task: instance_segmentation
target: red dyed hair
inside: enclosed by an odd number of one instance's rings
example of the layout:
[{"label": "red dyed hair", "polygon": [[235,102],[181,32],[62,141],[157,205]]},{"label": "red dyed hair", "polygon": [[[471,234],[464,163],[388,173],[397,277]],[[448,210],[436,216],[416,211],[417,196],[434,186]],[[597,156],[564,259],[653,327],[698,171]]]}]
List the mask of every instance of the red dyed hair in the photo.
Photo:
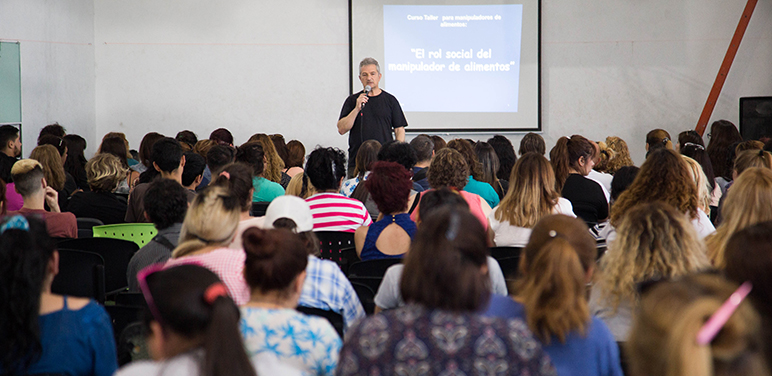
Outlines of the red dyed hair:
[{"label": "red dyed hair", "polygon": [[400,164],[393,162],[380,161],[373,164],[370,175],[365,182],[366,187],[381,213],[385,215],[399,212],[405,210],[412,186],[412,175]]}]

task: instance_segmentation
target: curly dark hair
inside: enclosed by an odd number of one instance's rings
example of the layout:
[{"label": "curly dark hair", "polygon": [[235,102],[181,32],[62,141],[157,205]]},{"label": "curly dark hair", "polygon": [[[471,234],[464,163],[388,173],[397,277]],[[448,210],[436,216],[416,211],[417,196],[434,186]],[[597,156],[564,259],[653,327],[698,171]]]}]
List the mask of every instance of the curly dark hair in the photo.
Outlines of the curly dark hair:
[{"label": "curly dark hair", "polygon": [[628,211],[635,205],[657,201],[662,201],[668,203],[681,212],[688,215],[692,219],[697,217],[698,202],[697,197],[697,189],[687,166],[682,157],[672,150],[664,148],[659,148],[652,152],[643,164],[630,187],[621,194],[611,209],[611,224],[617,226]]},{"label": "curly dark hair", "polygon": [[169,179],[156,179],[150,185],[144,197],[143,205],[145,212],[151,221],[159,231],[170,227],[176,223],[182,223],[186,215],[188,206],[186,189],[176,181]]},{"label": "curly dark hair", "polygon": [[469,176],[468,167],[465,159],[459,152],[454,149],[449,148],[445,148],[437,152],[429,167],[427,174],[429,184],[432,188],[437,189],[444,187],[448,187],[460,190],[466,185]]},{"label": "curly dark hair", "polygon": [[3,283],[0,283],[0,317],[0,332],[2,336],[0,343],[0,366],[5,372],[26,374],[26,369],[42,355],[41,335],[39,322],[41,294],[47,273],[47,265],[53,254],[55,246],[49,237],[44,223],[36,218],[28,217],[29,230],[9,229],[0,234],[0,273],[3,277]]},{"label": "curly dark hair", "polygon": [[[499,162],[499,168],[496,174],[497,178],[501,180],[508,180],[512,169],[517,160],[514,148],[512,144],[508,138],[502,135],[496,135],[486,141],[491,145],[498,156]],[[521,155],[523,154],[521,145]]]},{"label": "curly dark hair", "polygon": [[395,162],[380,161],[373,163],[371,173],[365,183],[366,187],[377,206],[380,212],[386,215],[397,213],[405,210],[412,186],[411,174],[399,164]]},{"label": "curly dark hair", "polygon": [[464,139],[455,139],[448,142],[447,147],[458,151],[464,158],[467,164],[470,174],[475,180],[482,181],[482,167],[474,150],[472,143]]},{"label": "curly dark hair", "polygon": [[321,147],[317,147],[309,156],[306,165],[305,172],[312,185],[316,188],[317,192],[321,192],[339,189],[341,179],[346,175],[346,160],[345,155],[340,149],[329,147],[325,148]]},{"label": "curly dark hair", "polygon": [[264,151],[261,143],[257,142],[248,142],[238,147],[236,154],[235,160],[251,167],[255,176],[260,176],[264,170]]},{"label": "curly dark hair", "polygon": [[410,170],[418,161],[415,150],[407,143],[394,140],[393,141],[389,141],[383,144],[378,152],[377,157],[379,161],[385,161],[400,163],[406,170]]}]

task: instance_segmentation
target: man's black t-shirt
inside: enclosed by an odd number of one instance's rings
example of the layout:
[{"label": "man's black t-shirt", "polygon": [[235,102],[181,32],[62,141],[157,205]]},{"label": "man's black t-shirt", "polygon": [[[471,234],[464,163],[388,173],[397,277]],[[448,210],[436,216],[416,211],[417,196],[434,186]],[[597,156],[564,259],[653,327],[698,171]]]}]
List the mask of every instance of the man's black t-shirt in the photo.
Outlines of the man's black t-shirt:
[{"label": "man's black t-shirt", "polygon": [[0,151],[0,178],[6,183],[12,183],[11,171],[12,167],[18,159],[14,157],[11,157]]},{"label": "man's black t-shirt", "polygon": [[[383,144],[394,139],[392,133],[394,128],[404,127],[408,126],[407,122],[400,105],[396,98],[392,95],[381,89],[381,94],[375,96],[369,97],[368,101],[356,117],[353,127],[349,132],[349,166],[355,165],[356,155],[361,144],[365,141],[373,139],[378,141]],[[363,91],[360,91],[348,97],[344,103],[339,119],[343,118],[350,114],[356,107],[356,100]]]}]

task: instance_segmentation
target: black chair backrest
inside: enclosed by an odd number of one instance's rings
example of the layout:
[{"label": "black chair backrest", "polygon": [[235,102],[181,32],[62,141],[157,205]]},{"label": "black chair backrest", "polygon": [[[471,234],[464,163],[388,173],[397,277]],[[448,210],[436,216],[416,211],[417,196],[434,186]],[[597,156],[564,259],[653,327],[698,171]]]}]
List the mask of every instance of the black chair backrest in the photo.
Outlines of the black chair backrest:
[{"label": "black chair backrest", "polygon": [[134,307],[118,305],[106,305],[105,308],[112,321],[114,336],[117,343],[120,335],[129,324],[142,320],[144,307]]},{"label": "black chair backrest", "polygon": [[353,263],[361,261],[360,260],[356,252],[355,247],[348,247],[340,250],[338,260],[334,260],[339,266],[343,272],[346,276],[350,267]]},{"label": "black chair backrest", "polygon": [[77,224],[77,228],[80,229],[91,229],[93,228],[91,227],[104,225],[104,224],[101,220],[93,218],[82,217],[76,218]]},{"label": "black chair backrest", "polygon": [[355,246],[354,241],[354,233],[345,232],[323,231],[314,232],[320,242],[320,258],[330,260],[337,262],[340,262],[341,258],[341,250]]},{"label": "black chair backrest", "polygon": [[374,277],[383,278],[387,269],[392,266],[402,262],[402,258],[386,258],[384,259],[380,259],[361,261],[353,263],[349,268],[349,277]]},{"label": "black chair backrest", "polygon": [[251,206],[250,213],[249,213],[251,217],[260,217],[265,216],[268,207],[270,203],[271,202],[253,202]]},{"label": "black chair backrest", "polygon": [[374,300],[375,296],[375,291],[371,287],[366,284],[360,282],[358,278],[354,278],[351,283],[367,315],[372,315],[374,312],[375,304]]},{"label": "black chair backrest", "polygon": [[128,292],[120,292],[115,297],[115,304],[120,305],[134,307],[146,307],[147,304],[142,293]]},{"label": "black chair backrest", "polygon": [[309,315],[321,317],[327,319],[339,335],[343,339],[343,333],[344,323],[343,316],[339,313],[329,310],[303,306],[299,306],[295,309],[302,313]]},{"label": "black chair backrest", "polygon": [[502,258],[497,260],[504,276],[507,281],[511,281],[517,278],[519,274],[519,268],[520,256],[515,256],[513,257],[508,257]]},{"label": "black chair backrest", "polygon": [[492,247],[489,249],[491,257],[497,260],[502,259],[500,258],[520,257],[524,247]]},{"label": "black chair backrest", "polygon": [[66,249],[59,249],[59,272],[54,279],[51,289],[53,293],[72,296],[92,298],[100,303],[104,303],[105,299],[105,290],[104,259],[97,253]]},{"label": "black chair backrest", "polygon": [[134,242],[120,239],[104,238],[88,238],[84,239],[75,239],[61,242],[57,246],[61,248],[73,249],[97,253],[102,256],[105,262],[105,285],[108,296],[121,291],[123,291],[128,285],[126,275],[128,264],[131,258],[137,251],[140,247]]}]

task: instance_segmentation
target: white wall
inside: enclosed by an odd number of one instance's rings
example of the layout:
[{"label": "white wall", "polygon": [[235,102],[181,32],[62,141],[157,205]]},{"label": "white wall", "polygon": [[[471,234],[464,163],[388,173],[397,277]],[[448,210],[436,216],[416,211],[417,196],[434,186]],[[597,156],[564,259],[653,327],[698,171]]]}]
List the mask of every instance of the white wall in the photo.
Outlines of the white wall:
[{"label": "white wall", "polygon": [[[240,142],[255,132],[284,133],[287,139],[299,138],[310,149],[317,144],[347,147],[347,137],[337,135],[334,124],[348,90],[347,2],[343,0],[254,1],[232,0],[217,3],[201,0],[178,1],[118,0],[75,1],[3,0],[0,4],[0,38],[21,38],[94,43],[94,46],[56,45],[28,42],[22,44],[24,107],[24,119],[38,127],[56,119],[94,142],[108,131],[124,131],[135,148],[146,131],[157,131],[171,136],[181,129],[193,129],[201,138],[217,127],[228,127]],[[561,135],[582,134],[596,141],[615,134],[627,140],[636,163],[643,161],[645,132],[662,127],[676,137],[679,131],[694,128],[744,6],[745,1],[703,0],[669,1],[595,0],[581,1],[542,1],[542,118],[545,138],[550,148]],[[772,3],[761,1],[758,5],[711,120],[725,118],[738,123],[738,97],[772,94],[769,64],[772,57]],[[88,93],[90,68],[96,76],[92,104],[82,92]],[[491,135],[468,135],[479,140]],[[516,146],[521,136],[510,135]],[[87,29],[93,18],[93,32]]]},{"label": "white wall", "polygon": [[23,144],[23,155],[27,156],[35,146],[39,130],[48,123],[59,122],[70,132],[80,134],[89,141],[87,152],[93,152],[97,147],[92,141],[96,138],[94,91],[95,84],[93,39],[94,33],[94,0],[1,0],[0,5],[0,40],[20,41],[21,65]]}]

